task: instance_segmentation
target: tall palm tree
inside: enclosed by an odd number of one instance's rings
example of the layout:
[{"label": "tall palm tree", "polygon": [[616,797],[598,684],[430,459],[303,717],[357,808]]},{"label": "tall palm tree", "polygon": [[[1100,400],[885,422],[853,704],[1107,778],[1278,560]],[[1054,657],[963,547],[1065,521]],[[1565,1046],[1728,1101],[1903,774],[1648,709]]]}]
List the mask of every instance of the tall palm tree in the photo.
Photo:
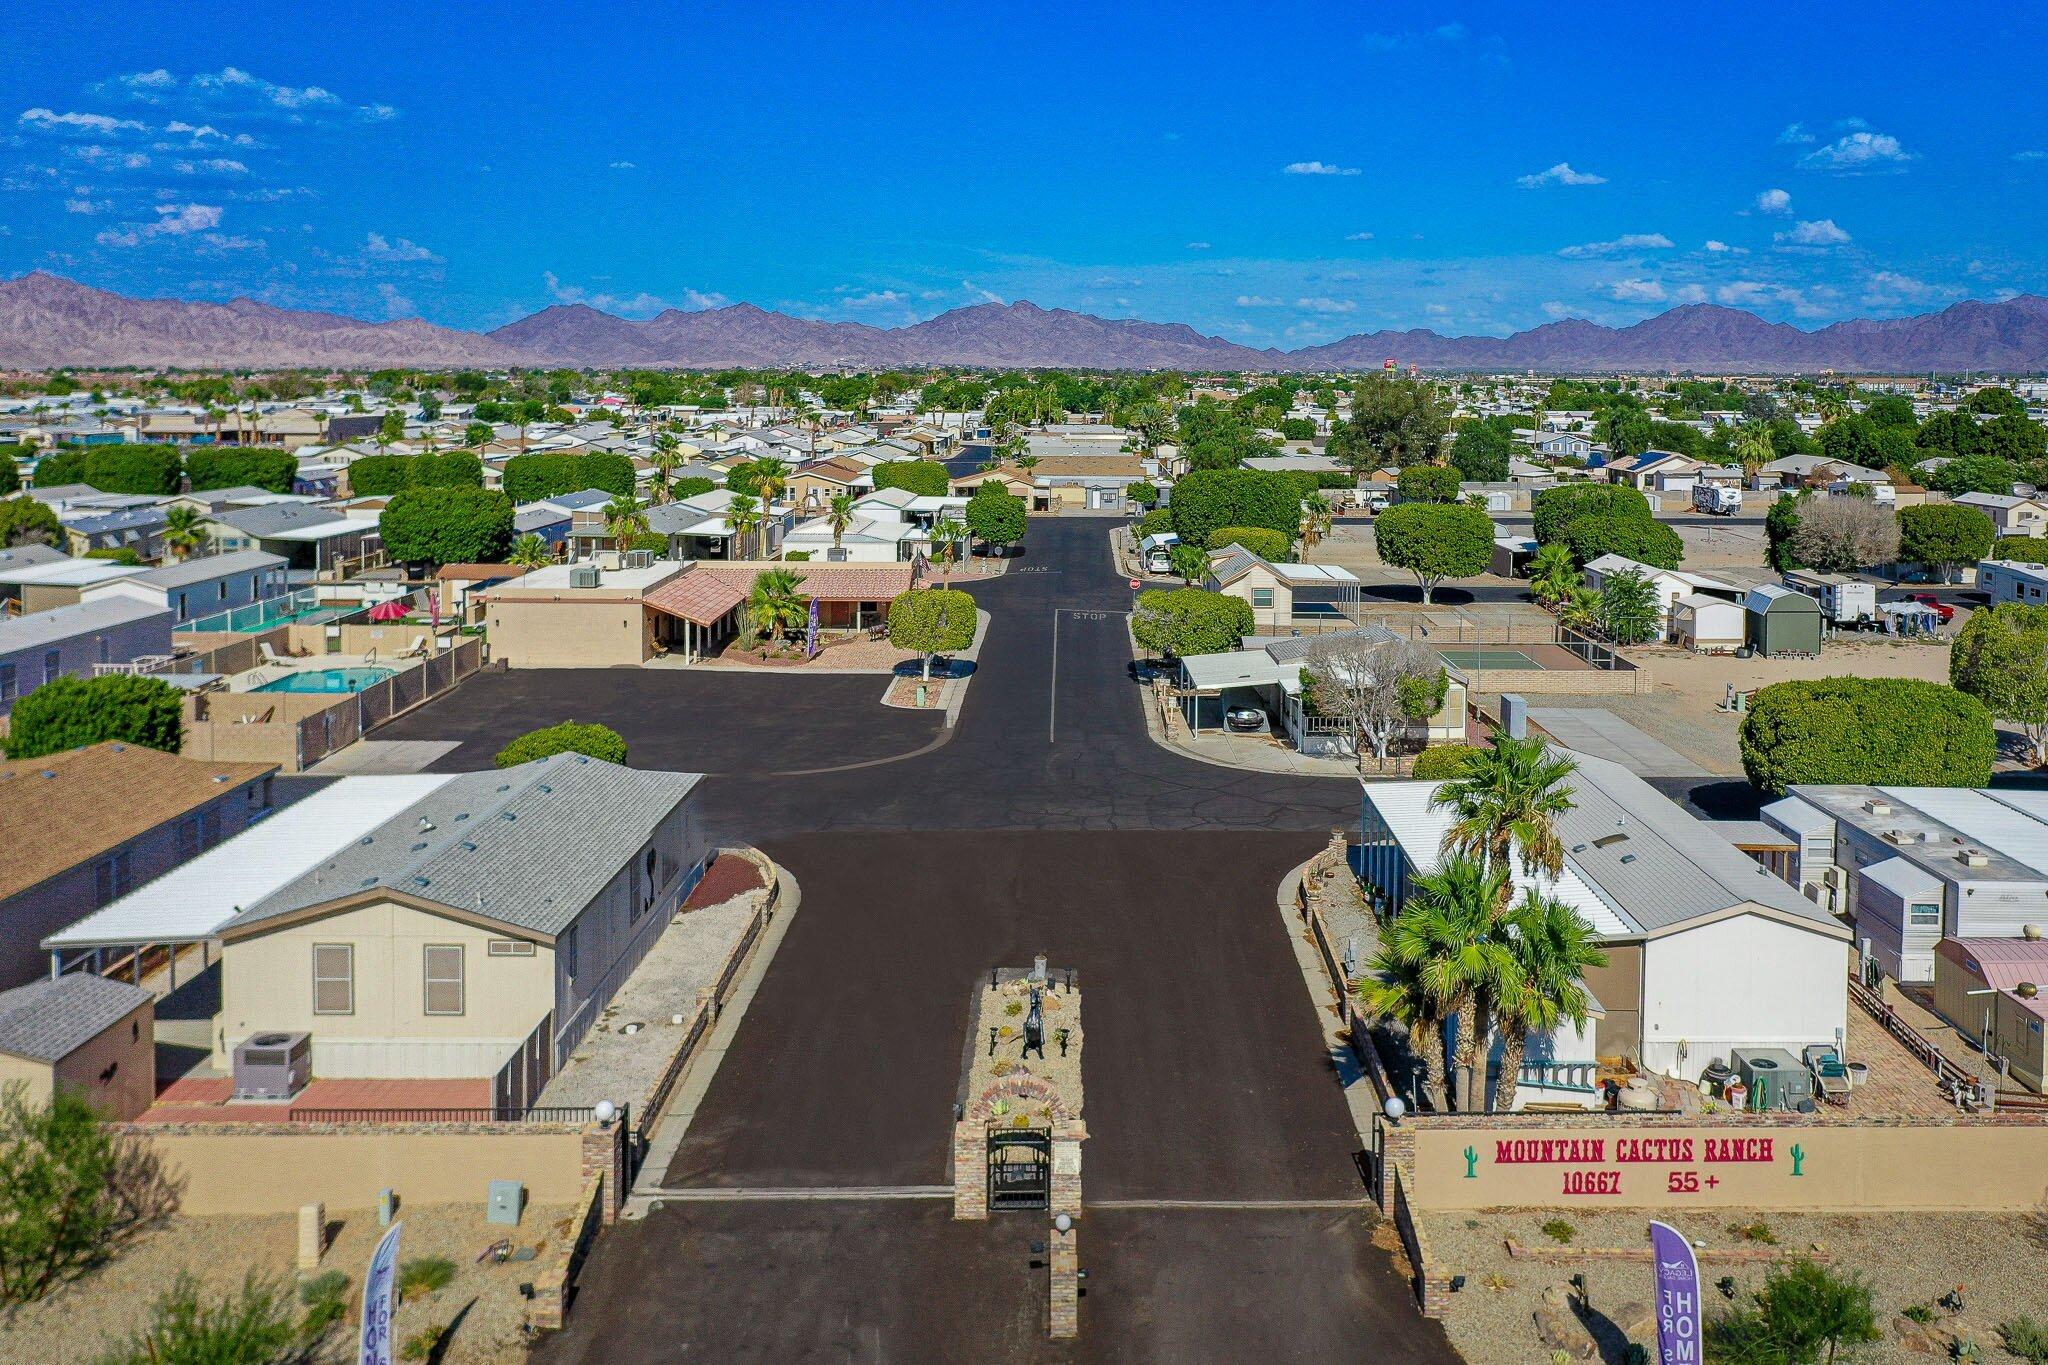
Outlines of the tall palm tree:
[{"label": "tall palm tree", "polygon": [[1494,989],[1506,966],[1506,955],[1498,934],[1501,899],[1510,886],[1508,873],[1469,855],[1447,856],[1436,870],[1414,878],[1408,903],[1388,928],[1386,948],[1396,962],[1414,971],[1421,986],[1434,1001],[1446,1029],[1455,1022],[1455,1034],[1439,1040],[1448,1049],[1461,1080],[1456,1102],[1461,1112],[1477,1108],[1481,1100],[1470,1080],[1487,1026]]},{"label": "tall palm tree", "polygon": [[207,537],[204,528],[205,517],[191,504],[178,504],[168,508],[162,536],[163,544],[181,561],[206,543]]},{"label": "tall palm tree", "polygon": [[1503,969],[1495,985],[1496,1026],[1502,1035],[1502,1059],[1494,1106],[1503,1113],[1513,1107],[1529,1034],[1550,1035],[1565,1021],[1582,1030],[1590,1014],[1591,997],[1582,978],[1585,970],[1606,966],[1608,961],[1589,925],[1569,905],[1531,890],[1512,910],[1505,924]]},{"label": "tall palm tree", "polygon": [[808,605],[796,590],[802,579],[795,571],[773,570],[757,574],[749,594],[748,604],[757,628],[772,635],[779,643],[786,643],[788,631],[808,624]]},{"label": "tall palm tree", "polygon": [[519,536],[512,546],[506,561],[515,566],[530,568],[543,567],[553,562],[554,556],[551,548],[546,540],[538,534],[529,532]]},{"label": "tall palm tree", "polygon": [[1734,451],[1746,480],[1755,477],[1761,467],[1776,458],[1773,437],[1768,426],[1760,422],[1746,422],[1737,430],[1734,442]]},{"label": "tall palm tree", "polygon": [[666,501],[673,474],[683,461],[676,436],[663,430],[654,437],[654,449],[648,458],[655,471],[653,486],[657,501]]},{"label": "tall palm tree", "polygon": [[765,456],[753,462],[755,491],[761,500],[764,510],[769,509],[785,490],[790,470],[785,461],[773,456]]},{"label": "tall palm tree", "polygon": [[1304,547],[1312,549],[1328,534],[1334,524],[1334,512],[1327,498],[1318,491],[1303,498],[1300,535]]},{"label": "tall palm tree", "polygon": [[841,548],[844,534],[855,518],[855,501],[851,494],[840,494],[832,498],[824,518],[832,533],[834,549]]},{"label": "tall palm tree", "polygon": [[1838,390],[1828,389],[1818,394],[1815,401],[1815,408],[1825,424],[1831,424],[1848,414],[1849,408],[1846,397]]},{"label": "tall palm tree", "polygon": [[1432,1110],[1442,1112],[1446,1107],[1444,1088],[1445,1053],[1441,1004],[1423,981],[1420,967],[1399,958],[1389,946],[1383,945],[1367,966],[1366,973],[1353,988],[1361,1009],[1372,1018],[1400,1023],[1407,1033],[1410,1049],[1421,1067],[1416,1089]]},{"label": "tall palm tree", "polygon": [[[759,501],[748,494],[738,494],[733,497],[728,508],[726,518],[733,530],[736,547],[743,550],[748,539],[764,527],[765,517]],[[747,557],[744,553],[736,557]]]}]

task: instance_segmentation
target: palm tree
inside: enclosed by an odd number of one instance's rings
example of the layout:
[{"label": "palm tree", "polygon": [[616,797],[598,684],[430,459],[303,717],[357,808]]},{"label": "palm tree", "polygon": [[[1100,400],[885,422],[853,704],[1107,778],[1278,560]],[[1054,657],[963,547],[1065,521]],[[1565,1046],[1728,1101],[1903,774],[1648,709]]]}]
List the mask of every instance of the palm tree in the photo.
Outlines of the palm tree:
[{"label": "palm tree", "polygon": [[1494,988],[1506,968],[1506,952],[1497,935],[1502,898],[1511,893],[1508,873],[1470,855],[1448,855],[1436,870],[1413,878],[1409,901],[1389,927],[1385,950],[1395,962],[1414,972],[1446,1029],[1455,1021],[1455,1035],[1439,1038],[1439,1046],[1448,1048],[1461,1080],[1456,1107],[1467,1113],[1480,1103],[1471,1078],[1480,1043],[1486,1034]]},{"label": "palm tree", "polygon": [[1584,971],[1608,965],[1591,927],[1569,905],[1531,890],[1509,915],[1503,937],[1505,962],[1495,989],[1496,1026],[1502,1037],[1502,1057],[1494,1108],[1505,1113],[1513,1107],[1529,1034],[1551,1035],[1564,1021],[1583,1029],[1590,1012],[1591,998],[1583,980]]},{"label": "palm tree", "polygon": [[1597,590],[1575,584],[1557,604],[1560,624],[1569,629],[1582,632],[1594,629],[1599,625],[1602,596]]},{"label": "palm tree", "polygon": [[657,501],[666,501],[673,472],[684,461],[674,434],[664,431],[657,434],[654,439],[654,450],[648,458],[655,471],[653,486]]},{"label": "palm tree", "polygon": [[[733,497],[727,511],[727,520],[732,527],[736,548],[743,548],[748,538],[765,526],[765,517],[758,499],[746,494],[738,494]],[[736,557],[747,557],[743,554]]]},{"label": "palm tree", "polygon": [[1354,987],[1359,1006],[1371,1018],[1399,1023],[1406,1030],[1410,1050],[1419,1062],[1420,1076],[1416,1089],[1432,1110],[1440,1112],[1446,1108],[1444,1089],[1444,1059],[1443,1018],[1439,1003],[1424,983],[1419,966],[1405,962],[1383,945],[1367,966],[1367,972]]},{"label": "palm tree", "polygon": [[789,466],[779,458],[765,455],[753,463],[755,491],[761,500],[764,510],[770,508],[786,489],[789,472]]},{"label": "palm tree", "polygon": [[162,537],[163,543],[181,561],[206,543],[207,537],[204,527],[205,518],[194,506],[182,503],[171,506],[167,511]]},{"label": "palm tree", "polygon": [[1318,491],[1303,498],[1300,536],[1305,548],[1313,549],[1334,525],[1334,512],[1327,498]]},{"label": "palm tree", "polygon": [[834,549],[841,548],[844,534],[855,518],[855,499],[849,494],[841,494],[832,498],[824,518],[832,533]]},{"label": "palm tree", "polygon": [[1828,389],[1818,394],[1815,401],[1816,410],[1822,418],[1824,424],[1831,424],[1848,414],[1849,408],[1846,398],[1839,390]]},{"label": "palm tree", "polygon": [[748,597],[748,605],[757,628],[772,635],[778,643],[786,643],[787,631],[806,625],[808,618],[808,605],[796,590],[802,579],[797,573],[785,570],[772,570],[757,574]]},{"label": "palm tree", "polygon": [[935,549],[949,567],[957,562],[961,546],[970,534],[968,527],[950,516],[934,524],[930,532]]},{"label": "palm tree", "polygon": [[547,541],[539,535],[530,532],[521,535],[514,543],[507,557],[508,564],[528,568],[539,568],[552,563],[554,558],[552,550]]},{"label": "palm tree", "polygon": [[1570,548],[1560,542],[1551,542],[1540,547],[1529,564],[1531,591],[1538,601],[1554,607],[1567,599],[1573,591],[1581,586],[1581,572]]},{"label": "palm tree", "polygon": [[[1505,919],[1513,896],[1512,869],[1518,862],[1525,876],[1556,878],[1562,873],[1564,850],[1554,819],[1572,809],[1574,790],[1566,781],[1577,766],[1573,760],[1551,757],[1542,738],[1517,739],[1495,730],[1490,747],[1475,752],[1461,774],[1440,784],[1432,795],[1431,807],[1449,808],[1454,817],[1441,842],[1445,859],[1477,859],[1494,879],[1496,901],[1489,924],[1496,926]],[[1470,1110],[1480,1103],[1484,1086],[1483,1072],[1474,1075],[1476,1035],[1460,1035],[1460,1108]]]},{"label": "palm tree", "polygon": [[1734,451],[1746,480],[1754,478],[1762,466],[1775,458],[1774,441],[1769,427],[1762,422],[1747,422],[1737,429],[1734,444]]},{"label": "palm tree", "polygon": [[649,532],[649,524],[639,498],[629,495],[615,496],[604,511],[606,529],[622,550],[628,537]]}]

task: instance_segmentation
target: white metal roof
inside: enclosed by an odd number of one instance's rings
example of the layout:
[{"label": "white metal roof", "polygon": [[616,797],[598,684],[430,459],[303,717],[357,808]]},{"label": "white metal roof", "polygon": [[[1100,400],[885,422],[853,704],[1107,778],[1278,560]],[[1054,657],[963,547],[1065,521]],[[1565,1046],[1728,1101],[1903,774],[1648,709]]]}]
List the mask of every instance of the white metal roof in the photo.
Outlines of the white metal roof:
[{"label": "white metal roof", "polygon": [[0,583],[19,586],[32,585],[64,587],[82,587],[113,579],[137,576],[149,572],[144,566],[120,564],[105,560],[67,559],[0,571]]},{"label": "white metal roof", "polygon": [[199,857],[176,868],[44,940],[47,949],[198,941],[209,937],[239,913],[313,869],[400,812],[452,780],[452,774],[348,777],[282,810]]},{"label": "white metal roof", "polygon": [[[1364,783],[1365,799],[1375,807],[1418,873],[1435,870],[1440,861],[1441,840],[1455,817],[1448,808],[1431,808],[1430,801],[1439,783],[1423,781]],[[1642,927],[1577,873],[1568,861],[1561,877],[1554,881],[1547,876],[1529,877],[1517,864],[1512,874],[1517,895],[1533,888],[1572,907],[1598,935],[1629,938],[1643,933]]]},{"label": "white metal roof", "polygon": [[264,533],[260,538],[275,541],[310,542],[330,539],[352,534],[375,532],[380,528],[380,519],[374,518],[347,518],[311,526],[302,526]]},{"label": "white metal roof", "polygon": [[1987,846],[2040,873],[2048,874],[2048,829],[2039,815],[2031,814],[1984,792],[1961,788],[1888,788],[1880,789],[1898,803],[1912,806],[1962,834],[1973,843]]},{"label": "white metal roof", "polygon": [[1944,884],[1939,880],[1906,858],[1894,857],[1865,868],[1862,873],[1871,881],[1899,895],[1903,901],[1910,902],[1916,898],[1933,897],[1939,902]]}]

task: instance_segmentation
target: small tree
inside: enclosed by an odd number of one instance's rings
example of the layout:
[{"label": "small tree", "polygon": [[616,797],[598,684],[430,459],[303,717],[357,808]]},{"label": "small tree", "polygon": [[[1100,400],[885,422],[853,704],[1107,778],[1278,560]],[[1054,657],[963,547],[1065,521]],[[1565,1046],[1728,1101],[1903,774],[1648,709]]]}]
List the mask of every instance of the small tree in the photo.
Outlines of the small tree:
[{"label": "small tree", "polygon": [[26,544],[61,546],[66,538],[64,529],[56,513],[49,507],[26,495],[0,501],[0,549]]},{"label": "small tree", "polygon": [[922,677],[929,680],[932,656],[967,648],[973,641],[978,621],[974,599],[967,593],[951,589],[912,589],[893,600],[887,627],[891,643],[922,655]]},{"label": "small tree", "polygon": [[1580,564],[1587,564],[1609,553],[1660,568],[1676,568],[1683,558],[1683,541],[1671,527],[1649,518],[1615,514],[1589,514],[1564,523],[1557,538],[1569,548]]},{"label": "small tree", "polygon": [[1805,566],[1797,551],[1798,532],[1801,524],[1800,513],[1804,499],[1785,492],[1775,499],[1766,514],[1767,562],[1771,568],[1781,573]]},{"label": "small tree", "polygon": [[2034,766],[2048,765],[2048,606],[2008,603],[1974,612],[1951,646],[1950,680],[1957,689],[1981,701],[1995,717],[2017,725],[2031,747]]},{"label": "small tree", "polygon": [[566,752],[573,752],[621,765],[627,758],[627,742],[615,731],[601,724],[567,721],[556,725],[531,731],[516,738],[497,753],[494,760],[497,767],[508,768]]},{"label": "small tree", "polygon": [[969,501],[965,513],[966,524],[972,533],[986,544],[999,547],[1006,551],[1008,547],[1023,539],[1027,528],[1027,514],[1024,500],[1004,492],[1000,484],[984,484]]},{"label": "small tree", "polygon": [[1361,771],[1367,749],[1383,765],[1395,734],[1409,722],[1424,720],[1440,706],[1446,685],[1444,671],[1431,652],[1405,639],[1375,639],[1358,632],[1320,638],[1310,647],[1304,671],[1309,699],[1317,713],[1345,723]]},{"label": "small tree", "polygon": [[1445,465],[1413,465],[1400,470],[1397,479],[1397,494],[1402,503],[1453,503],[1458,501],[1460,496],[1461,472],[1457,467]]},{"label": "small tree", "polygon": [[46,1107],[29,1104],[23,1084],[15,1082],[0,1090],[0,1212],[0,1302],[17,1304],[40,1298],[61,1280],[98,1259],[120,1225],[120,1207],[114,1188],[121,1157],[101,1118],[83,1099],[60,1087]]},{"label": "small tree", "polygon": [[872,475],[876,489],[902,488],[920,496],[943,497],[949,489],[950,477],[945,467],[935,461],[921,460],[889,461],[874,467]]},{"label": "small tree", "polygon": [[1793,549],[1803,563],[1824,573],[1848,573],[1898,559],[1900,546],[1899,521],[1891,509],[1867,497],[1826,497],[1809,499],[1799,510],[1799,526],[1793,540]]},{"label": "small tree", "polygon": [[1706,1333],[1716,1359],[1734,1365],[1817,1365],[1838,1360],[1884,1338],[1875,1317],[1871,1289],[1857,1274],[1841,1277],[1804,1258],[1768,1272],[1764,1288],[1753,1295],[1755,1307],[1734,1309],[1713,1322]]},{"label": "small tree", "polygon": [[1169,591],[1157,590],[1140,593],[1132,620],[1133,637],[1146,648],[1163,655],[1183,658],[1232,650],[1257,627],[1252,609],[1245,599],[1194,588]]},{"label": "small tree", "polygon": [[1609,638],[1620,644],[1639,644],[1659,636],[1662,628],[1662,612],[1657,588],[1640,572],[1630,570],[1609,576],[1602,586],[1599,613],[1600,627]]},{"label": "small tree", "polygon": [[769,570],[756,575],[749,592],[747,602],[757,627],[773,636],[778,643],[786,643],[790,632],[807,624],[809,606],[798,590],[804,578],[800,574],[787,570]]},{"label": "small tree", "polygon": [[1899,539],[1898,554],[1901,559],[1922,565],[1944,582],[1951,581],[1957,566],[1976,563],[1989,554],[1997,538],[1996,529],[1989,516],[1976,508],[1951,504],[1929,504],[1901,509],[1897,515]]},{"label": "small tree", "polygon": [[337,1303],[331,1299],[310,1306],[302,1320],[296,1315],[290,1283],[249,1273],[238,1290],[211,1300],[200,1280],[182,1271],[153,1303],[147,1323],[132,1334],[126,1343],[101,1357],[99,1365],[242,1365],[300,1365],[323,1357],[326,1340],[338,1322]]},{"label": "small tree", "polygon": [[506,561],[513,565],[528,568],[540,568],[555,561],[552,548],[543,536],[529,532],[519,536],[512,546]]},{"label": "small tree", "polygon": [[1547,606],[1555,606],[1570,597],[1573,591],[1582,586],[1582,574],[1575,557],[1568,546],[1557,542],[1541,545],[1529,564],[1530,591],[1537,600]]},{"label": "small tree", "polygon": [[1178,542],[1171,547],[1168,554],[1169,566],[1174,575],[1180,577],[1191,588],[1207,576],[1210,566],[1209,556],[1200,547],[1184,542]]},{"label": "small tree", "polygon": [[4,747],[10,759],[32,758],[113,739],[176,754],[182,745],[182,694],[163,679],[139,675],[112,674],[88,679],[72,676],[59,677],[33,690],[14,707]]},{"label": "small tree", "polygon": [[1494,528],[1490,517],[1480,508],[1459,505],[1401,504],[1382,512],[1374,521],[1375,539],[1381,559],[1390,566],[1410,570],[1417,578],[1425,605],[1432,602],[1435,587],[1447,578],[1472,577],[1486,572],[1491,562]]}]

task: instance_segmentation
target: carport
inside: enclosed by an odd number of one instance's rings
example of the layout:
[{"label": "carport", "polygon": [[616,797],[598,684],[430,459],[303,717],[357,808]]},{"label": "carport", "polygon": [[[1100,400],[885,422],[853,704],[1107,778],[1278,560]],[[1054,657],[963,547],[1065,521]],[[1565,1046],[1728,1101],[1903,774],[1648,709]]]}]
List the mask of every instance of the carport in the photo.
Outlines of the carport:
[{"label": "carport", "polygon": [[685,663],[696,663],[710,647],[730,638],[736,632],[738,613],[748,594],[732,581],[692,571],[672,579],[643,595],[643,604],[657,614],[653,623],[654,639],[674,651],[679,648]]},{"label": "carport", "polygon": [[1287,676],[1299,674],[1299,664],[1279,665],[1262,651],[1240,651],[1184,658],[1179,661],[1181,703],[1191,734],[1201,734],[1205,716],[1211,729],[1229,733],[1223,719],[1229,707],[1243,705],[1258,706],[1271,720],[1283,716]]}]

